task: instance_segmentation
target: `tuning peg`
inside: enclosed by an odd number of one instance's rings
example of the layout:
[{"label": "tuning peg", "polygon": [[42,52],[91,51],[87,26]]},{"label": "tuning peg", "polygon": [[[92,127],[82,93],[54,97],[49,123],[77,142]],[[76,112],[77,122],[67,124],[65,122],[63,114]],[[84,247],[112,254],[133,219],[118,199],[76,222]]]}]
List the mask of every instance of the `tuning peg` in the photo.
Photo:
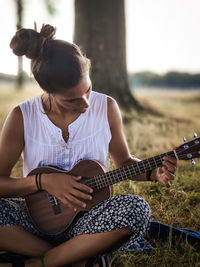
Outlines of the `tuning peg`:
[{"label": "tuning peg", "polygon": [[185,144],[187,141],[187,140],[184,136],[183,140]]},{"label": "tuning peg", "polygon": [[193,158],[192,160],[192,165],[195,165],[196,163]]},{"label": "tuning peg", "polygon": [[193,137],[196,138],[197,138],[197,134],[195,133],[193,133]]}]

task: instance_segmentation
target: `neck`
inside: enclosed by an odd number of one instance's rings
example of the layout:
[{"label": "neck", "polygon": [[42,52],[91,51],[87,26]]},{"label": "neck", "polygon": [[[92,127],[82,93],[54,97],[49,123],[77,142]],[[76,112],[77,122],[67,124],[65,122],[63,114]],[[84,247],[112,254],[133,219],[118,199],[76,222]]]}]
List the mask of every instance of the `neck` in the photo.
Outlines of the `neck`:
[{"label": "neck", "polygon": [[66,119],[73,118],[80,115],[81,114],[77,113],[74,112],[61,107],[55,102],[53,97],[49,94],[46,93],[42,95],[42,103],[44,110],[46,114],[53,117],[54,116],[61,118],[66,121]]}]

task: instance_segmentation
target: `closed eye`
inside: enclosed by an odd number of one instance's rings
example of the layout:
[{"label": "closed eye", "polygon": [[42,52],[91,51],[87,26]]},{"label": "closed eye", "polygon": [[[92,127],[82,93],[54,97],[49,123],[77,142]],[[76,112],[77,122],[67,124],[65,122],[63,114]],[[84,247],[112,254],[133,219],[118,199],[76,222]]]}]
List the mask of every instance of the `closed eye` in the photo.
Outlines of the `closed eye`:
[{"label": "closed eye", "polygon": [[72,103],[77,101],[79,99],[72,99],[70,100],[66,100],[66,102],[68,102]]},{"label": "closed eye", "polygon": [[[77,99],[72,99],[66,100],[66,102],[70,102],[71,103],[81,100],[81,98],[75,98]],[[85,94],[88,94],[90,91],[92,87],[92,85],[90,85],[90,87],[88,89]]]}]

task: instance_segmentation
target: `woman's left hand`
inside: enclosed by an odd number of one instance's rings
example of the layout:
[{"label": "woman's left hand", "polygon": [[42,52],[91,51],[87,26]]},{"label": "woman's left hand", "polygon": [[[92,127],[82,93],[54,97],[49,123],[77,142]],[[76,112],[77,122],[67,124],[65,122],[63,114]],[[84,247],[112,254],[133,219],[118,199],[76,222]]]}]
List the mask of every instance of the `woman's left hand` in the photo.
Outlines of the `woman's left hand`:
[{"label": "woman's left hand", "polygon": [[151,178],[152,180],[156,180],[158,181],[167,187],[170,187],[170,181],[175,179],[175,172],[177,168],[177,160],[173,158],[168,156],[164,156],[163,161],[163,166],[155,169],[152,173]]}]

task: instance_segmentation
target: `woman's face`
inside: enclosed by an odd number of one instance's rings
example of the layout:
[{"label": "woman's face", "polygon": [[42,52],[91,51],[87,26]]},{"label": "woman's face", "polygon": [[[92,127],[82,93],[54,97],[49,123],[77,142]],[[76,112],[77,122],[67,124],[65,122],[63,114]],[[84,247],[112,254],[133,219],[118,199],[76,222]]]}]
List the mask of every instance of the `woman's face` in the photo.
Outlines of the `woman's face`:
[{"label": "woman's face", "polygon": [[53,101],[56,105],[58,107],[61,109],[74,112],[77,113],[84,113],[87,109],[89,106],[89,99],[92,88],[91,80],[90,79],[89,75],[86,75],[80,82],[77,86],[71,88],[66,90],[66,92],[61,94],[54,94],[53,97]]}]

